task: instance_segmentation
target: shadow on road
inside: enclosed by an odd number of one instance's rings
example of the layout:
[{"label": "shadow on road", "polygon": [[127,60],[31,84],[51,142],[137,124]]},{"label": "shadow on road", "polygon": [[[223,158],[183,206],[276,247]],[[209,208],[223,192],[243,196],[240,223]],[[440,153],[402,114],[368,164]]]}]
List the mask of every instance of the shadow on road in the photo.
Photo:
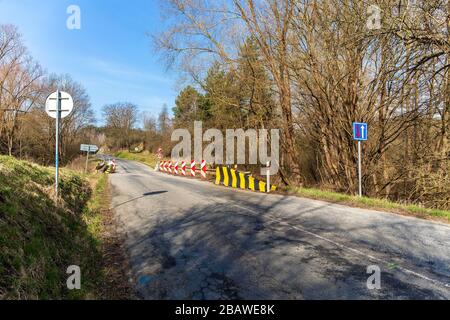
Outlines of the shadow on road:
[{"label": "shadow on road", "polygon": [[157,191],[149,192],[145,193],[140,196],[133,198],[124,202],[120,203],[115,206],[109,209],[111,210],[115,209],[121,206],[126,204],[140,199],[149,196],[161,194],[169,192],[165,190],[162,191]]}]

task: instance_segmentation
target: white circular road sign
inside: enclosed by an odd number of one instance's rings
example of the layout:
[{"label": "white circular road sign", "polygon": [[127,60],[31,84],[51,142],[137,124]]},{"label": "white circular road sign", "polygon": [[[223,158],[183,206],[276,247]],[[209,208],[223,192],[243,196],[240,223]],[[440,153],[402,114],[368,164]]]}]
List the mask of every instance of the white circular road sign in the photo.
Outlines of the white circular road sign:
[{"label": "white circular road sign", "polygon": [[[73,101],[72,97],[68,93],[61,91],[59,91],[60,95],[61,107],[60,106],[61,113],[60,118],[64,118],[70,114],[72,112],[73,108]],[[47,113],[50,117],[55,118],[57,117],[57,92],[53,92],[55,93],[50,94],[47,98],[45,106],[45,109]]]}]

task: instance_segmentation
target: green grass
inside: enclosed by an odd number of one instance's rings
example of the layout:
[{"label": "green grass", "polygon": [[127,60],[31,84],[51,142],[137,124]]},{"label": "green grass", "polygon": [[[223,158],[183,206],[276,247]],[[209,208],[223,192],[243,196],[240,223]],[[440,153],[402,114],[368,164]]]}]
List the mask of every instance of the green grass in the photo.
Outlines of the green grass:
[{"label": "green grass", "polygon": [[[70,170],[61,169],[61,180],[60,184],[62,200],[59,206],[55,206],[53,198],[54,169],[43,167],[10,157],[0,156],[0,299],[95,299],[99,297],[98,287],[103,280],[101,266],[101,218],[100,209],[103,205],[101,195],[105,187],[107,176],[100,176],[93,191],[86,176]],[[81,269],[81,290],[68,290],[66,286],[67,275],[66,270],[69,265],[78,265]]]},{"label": "green grass", "polygon": [[85,208],[83,212],[83,218],[88,228],[88,230],[93,236],[96,241],[101,242],[101,234],[103,230],[103,219],[101,211],[108,207],[109,202],[106,194],[107,190],[108,176],[107,174],[103,174],[98,176],[94,180],[95,185],[92,197]]},{"label": "green grass", "polygon": [[122,159],[136,161],[141,162],[153,168],[155,167],[158,160],[157,160],[156,156],[146,151],[139,153],[135,153],[127,151],[120,151],[116,153],[115,152],[115,156]]},{"label": "green grass", "polygon": [[366,208],[378,210],[384,210],[399,213],[409,214],[424,218],[432,217],[441,218],[450,222],[450,211],[427,208],[416,205],[405,205],[383,199],[363,197],[354,196],[335,192],[321,190],[319,189],[293,187],[286,190],[289,192],[303,197],[334,202]]}]

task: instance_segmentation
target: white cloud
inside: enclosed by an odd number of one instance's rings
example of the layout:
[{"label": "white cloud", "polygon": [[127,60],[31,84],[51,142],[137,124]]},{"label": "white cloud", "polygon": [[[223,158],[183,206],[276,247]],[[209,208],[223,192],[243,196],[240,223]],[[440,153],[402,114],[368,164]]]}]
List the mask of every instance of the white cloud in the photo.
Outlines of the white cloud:
[{"label": "white cloud", "polygon": [[161,76],[153,74],[149,72],[140,71],[133,68],[108,61],[102,59],[94,58],[88,58],[84,60],[88,67],[95,69],[98,72],[108,76],[122,79],[126,78],[135,81],[146,81],[154,83],[167,84],[171,84],[171,79]]}]

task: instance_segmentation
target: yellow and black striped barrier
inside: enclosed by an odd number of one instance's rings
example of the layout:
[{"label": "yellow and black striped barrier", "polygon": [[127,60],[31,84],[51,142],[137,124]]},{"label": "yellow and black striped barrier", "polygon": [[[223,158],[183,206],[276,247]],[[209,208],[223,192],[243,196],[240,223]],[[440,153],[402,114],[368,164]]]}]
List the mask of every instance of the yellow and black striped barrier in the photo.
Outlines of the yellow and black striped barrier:
[{"label": "yellow and black striped barrier", "polygon": [[[217,166],[216,169],[216,179],[215,184],[218,185],[222,184],[225,186],[234,188],[247,189],[254,191],[266,192],[267,190],[265,181],[261,181],[251,176],[225,166]],[[270,190],[274,191],[276,190],[276,186],[272,185]]]}]

